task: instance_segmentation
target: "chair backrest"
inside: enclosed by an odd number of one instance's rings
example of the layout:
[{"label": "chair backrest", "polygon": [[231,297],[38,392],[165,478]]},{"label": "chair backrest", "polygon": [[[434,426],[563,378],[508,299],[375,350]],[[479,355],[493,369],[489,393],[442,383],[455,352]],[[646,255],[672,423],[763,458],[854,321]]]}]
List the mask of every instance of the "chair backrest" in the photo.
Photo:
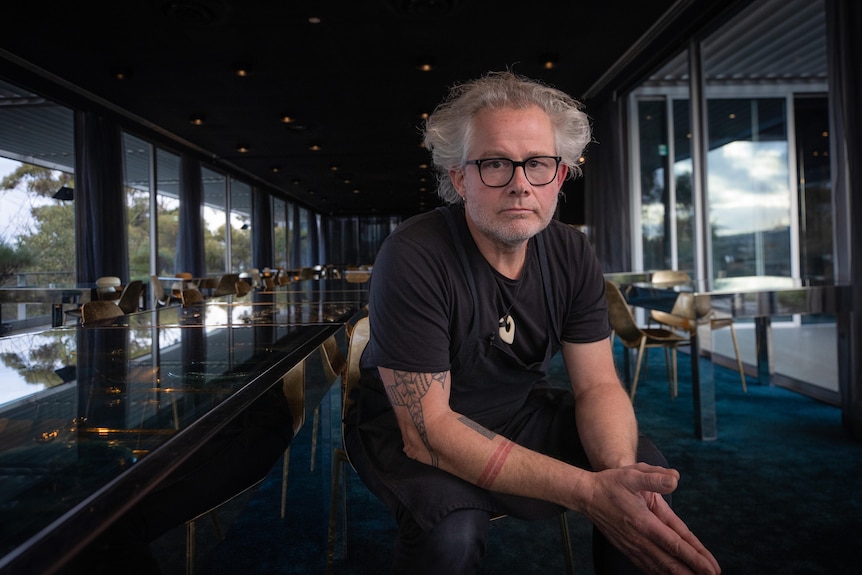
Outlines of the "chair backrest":
[{"label": "chair backrest", "polygon": [[189,272],[179,272],[175,274],[175,277],[178,278],[187,280],[191,280],[193,278],[193,274]]},{"label": "chair backrest", "polygon": [[364,316],[357,321],[351,329],[349,337],[347,359],[343,380],[344,381],[342,397],[342,411],[345,413],[350,404],[350,391],[359,379],[360,375],[360,360],[363,352],[370,338],[370,326],[368,316]]},{"label": "chair backrest", "polygon": [[118,298],[120,294],[120,289],[122,283],[119,277],[115,276],[101,276],[96,281],[96,290],[98,299],[109,300],[114,300]]},{"label": "chair backrest", "polygon": [[83,304],[81,310],[81,321],[84,325],[115,318],[123,316],[124,312],[117,304],[112,301],[100,300],[91,300]]},{"label": "chair backrest", "polygon": [[140,280],[132,280],[124,288],[117,305],[124,313],[131,313],[139,310],[140,306],[140,297],[143,287],[143,282]]},{"label": "chair backrest", "polygon": [[339,377],[344,375],[345,368],[347,362],[338,345],[334,335],[327,338],[321,346],[321,353],[323,362],[324,372],[329,385]]},{"label": "chair backrest", "polygon": [[371,276],[371,272],[365,271],[355,270],[353,271],[346,271],[343,277],[349,283],[364,283],[368,281]]},{"label": "chair backrest", "polygon": [[239,280],[239,273],[227,273],[222,275],[214,289],[212,295],[214,297],[237,294],[237,283]]},{"label": "chair backrest", "polygon": [[169,297],[162,283],[157,275],[150,275],[150,284],[156,305],[161,306],[167,305],[169,302]]},{"label": "chair backrest", "polygon": [[204,298],[202,293],[198,289],[192,288],[181,290],[181,295],[182,305],[185,306],[204,302]]},{"label": "chair backrest", "polygon": [[692,283],[691,278],[687,272],[678,270],[657,270],[652,273],[650,283],[666,286],[672,286],[690,284]]},{"label": "chair backrest", "polygon": [[237,297],[242,297],[248,294],[251,290],[251,285],[246,281],[242,279],[238,279],[235,283],[235,291]]},{"label": "chair backrest", "polygon": [[289,409],[292,417],[292,425],[294,436],[298,433],[305,420],[305,359],[291,369],[282,379],[282,386],[283,392],[287,400]]},{"label": "chair backrest", "polygon": [[633,314],[627,302],[616,284],[609,280],[605,280],[606,292],[606,298],[608,303],[609,319],[612,328],[617,337],[622,341],[625,346],[631,347],[638,346],[643,336],[643,331],[638,327]]}]

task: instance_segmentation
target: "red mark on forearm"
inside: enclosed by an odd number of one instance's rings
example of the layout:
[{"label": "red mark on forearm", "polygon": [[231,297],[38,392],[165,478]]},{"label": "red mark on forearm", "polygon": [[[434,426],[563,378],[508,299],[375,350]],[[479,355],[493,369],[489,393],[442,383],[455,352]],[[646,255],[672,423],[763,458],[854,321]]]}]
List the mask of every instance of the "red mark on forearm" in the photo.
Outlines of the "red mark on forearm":
[{"label": "red mark on forearm", "polygon": [[506,461],[514,443],[510,441],[504,441],[497,448],[489,460],[484,470],[477,481],[477,485],[483,488],[488,489],[492,486]]}]

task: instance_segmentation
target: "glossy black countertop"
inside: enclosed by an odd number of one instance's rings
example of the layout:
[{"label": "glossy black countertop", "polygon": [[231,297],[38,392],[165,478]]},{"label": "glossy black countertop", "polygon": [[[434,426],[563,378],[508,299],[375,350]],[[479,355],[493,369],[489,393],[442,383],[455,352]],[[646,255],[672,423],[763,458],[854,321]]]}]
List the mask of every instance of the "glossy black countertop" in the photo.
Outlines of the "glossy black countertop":
[{"label": "glossy black countertop", "polygon": [[[212,301],[187,307],[176,306],[126,315],[101,325],[61,327],[0,338],[0,573],[49,573],[61,566],[160,482],[225,425],[278,382],[293,367],[309,358],[327,338],[338,333],[365,303],[365,291],[331,289],[302,289],[250,294],[244,301]],[[329,383],[306,377],[305,387],[326,387]],[[321,389],[301,395],[320,399],[328,390]]]}]

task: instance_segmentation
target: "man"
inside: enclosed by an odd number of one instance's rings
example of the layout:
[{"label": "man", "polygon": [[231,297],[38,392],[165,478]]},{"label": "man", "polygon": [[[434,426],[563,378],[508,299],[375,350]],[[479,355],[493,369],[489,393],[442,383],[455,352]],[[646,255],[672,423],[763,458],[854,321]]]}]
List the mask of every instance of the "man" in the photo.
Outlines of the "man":
[{"label": "man", "polygon": [[[392,509],[400,528],[392,570],[396,573],[474,573],[479,567],[490,517],[499,513],[525,518],[550,517],[566,508],[585,514],[597,527],[594,552],[597,574],[639,569],[650,573],[719,573],[718,562],[673,512],[663,497],[676,489],[679,473],[666,467],[659,451],[638,433],[632,406],[615,372],[601,268],[583,234],[552,219],[563,180],[579,172],[578,160],[590,139],[589,122],[579,103],[557,90],[504,71],[455,87],[425,124],[425,143],[439,172],[438,193],[450,205],[408,220],[386,239],[375,261],[369,304],[371,338],[362,359],[363,374],[347,417],[346,445],[353,464],[369,488]],[[550,386],[545,377],[551,357],[561,349],[572,390]]]}]

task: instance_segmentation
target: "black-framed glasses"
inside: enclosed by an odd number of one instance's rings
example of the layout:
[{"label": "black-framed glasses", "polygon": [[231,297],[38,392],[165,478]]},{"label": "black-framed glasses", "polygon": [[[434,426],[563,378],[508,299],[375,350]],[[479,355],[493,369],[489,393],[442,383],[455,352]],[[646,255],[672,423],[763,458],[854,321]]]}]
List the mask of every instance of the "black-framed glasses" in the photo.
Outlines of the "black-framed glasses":
[{"label": "black-framed glasses", "polygon": [[513,179],[516,167],[522,167],[529,184],[536,186],[543,186],[552,182],[556,177],[561,160],[561,156],[534,156],[521,161],[516,161],[506,158],[491,158],[475,160],[468,160],[465,164],[472,164],[478,167],[481,181],[488,187],[504,187]]}]

